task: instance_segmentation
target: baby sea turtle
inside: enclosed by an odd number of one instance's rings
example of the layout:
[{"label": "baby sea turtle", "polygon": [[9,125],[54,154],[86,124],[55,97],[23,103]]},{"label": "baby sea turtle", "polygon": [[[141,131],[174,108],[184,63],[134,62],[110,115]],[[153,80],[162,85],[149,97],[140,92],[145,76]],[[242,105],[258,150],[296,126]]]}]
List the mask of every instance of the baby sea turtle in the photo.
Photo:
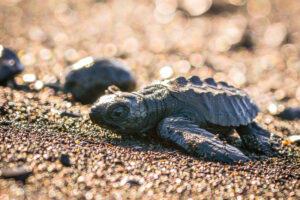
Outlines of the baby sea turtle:
[{"label": "baby sea turtle", "polygon": [[[259,110],[254,101],[243,91],[235,88],[224,82],[216,82],[211,78],[206,79],[202,82],[198,76],[193,76],[188,79],[181,77],[174,79],[152,84],[137,92],[128,93],[126,92],[117,92],[113,94],[102,96],[91,109],[90,117],[93,122],[98,124],[102,127],[110,129],[120,133],[140,133],[147,132],[152,133],[151,129],[156,128],[158,136],[184,149],[188,152],[195,155],[213,160],[232,163],[249,160],[249,157],[244,153],[253,152],[268,156],[273,156],[277,154],[270,138],[272,134],[258,126],[253,120],[256,116]],[[216,134],[225,139],[229,139],[235,128],[243,142],[242,146],[248,151],[244,151],[219,139]]]},{"label": "baby sea turtle", "polygon": [[24,66],[21,63],[17,55],[11,50],[7,48],[4,48],[1,44],[0,47],[0,85],[6,85],[8,81],[12,81],[16,75],[20,73],[24,70]]},{"label": "baby sea turtle", "polygon": [[79,101],[85,104],[92,103],[96,101],[104,92],[108,86],[114,85],[118,87],[123,91],[130,91],[134,89],[136,85],[135,79],[133,75],[126,66],[114,60],[106,59],[95,59],[92,57],[87,57],[74,64],[72,67],[72,71],[67,75],[64,87],[65,92],[70,92],[75,100]]}]

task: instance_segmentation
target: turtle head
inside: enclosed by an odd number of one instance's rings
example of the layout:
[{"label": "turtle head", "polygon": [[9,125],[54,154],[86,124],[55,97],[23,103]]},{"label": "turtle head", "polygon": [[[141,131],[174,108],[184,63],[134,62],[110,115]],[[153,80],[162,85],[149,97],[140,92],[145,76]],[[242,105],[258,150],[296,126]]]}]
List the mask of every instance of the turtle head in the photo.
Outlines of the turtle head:
[{"label": "turtle head", "polygon": [[4,82],[12,78],[17,74],[23,71],[24,70],[24,66],[21,63],[19,59],[15,53],[9,49],[5,48],[1,45],[0,46],[0,73],[1,71],[0,80],[2,82]]},{"label": "turtle head", "polygon": [[99,99],[91,109],[90,116],[91,120],[102,127],[110,129],[119,133],[139,133],[144,131],[147,125],[147,110],[142,97],[139,96],[132,93],[120,92],[116,92],[118,93],[103,96],[99,98]]}]

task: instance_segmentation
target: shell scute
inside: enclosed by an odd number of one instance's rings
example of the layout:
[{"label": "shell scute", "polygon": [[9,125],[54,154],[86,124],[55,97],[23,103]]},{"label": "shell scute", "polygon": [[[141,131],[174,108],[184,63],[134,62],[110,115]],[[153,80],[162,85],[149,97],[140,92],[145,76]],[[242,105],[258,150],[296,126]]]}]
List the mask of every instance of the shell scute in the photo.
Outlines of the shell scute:
[{"label": "shell scute", "polygon": [[226,126],[236,126],[245,125],[251,122],[257,114],[259,110],[257,106],[254,101],[250,98],[246,92],[233,87],[224,82],[215,82],[215,80],[211,78],[206,79],[202,82],[199,77],[193,76],[188,79],[181,77],[169,81],[165,84],[169,90],[172,94],[174,96],[183,103],[184,106],[189,106],[195,108],[195,112],[201,113],[208,122],[219,125]]},{"label": "shell scute", "polygon": [[217,85],[217,83],[215,82],[213,78],[208,78],[203,81],[209,85],[214,86],[216,87]]},{"label": "shell scute", "polygon": [[174,85],[181,87],[179,86],[185,86],[189,83],[188,82],[185,77],[178,77],[178,78],[170,80],[168,83]]},{"label": "shell scute", "polygon": [[218,85],[220,85],[224,87],[229,87],[229,85],[225,82],[222,81],[218,82]]},{"label": "shell scute", "polygon": [[201,86],[203,83],[199,77],[197,76],[191,76],[188,80],[193,84]]}]

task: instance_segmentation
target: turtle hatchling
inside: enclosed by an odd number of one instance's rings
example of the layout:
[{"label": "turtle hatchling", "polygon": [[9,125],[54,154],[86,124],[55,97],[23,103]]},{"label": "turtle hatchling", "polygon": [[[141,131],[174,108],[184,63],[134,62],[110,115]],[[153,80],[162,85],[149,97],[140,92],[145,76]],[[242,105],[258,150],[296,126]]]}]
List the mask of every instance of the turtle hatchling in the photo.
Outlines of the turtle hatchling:
[{"label": "turtle hatchling", "polygon": [[66,93],[70,92],[75,100],[79,101],[84,104],[94,103],[105,91],[109,86],[114,85],[121,89],[123,91],[130,91],[134,89],[136,85],[135,77],[133,75],[126,66],[117,61],[109,59],[96,59],[92,57],[88,57],[79,61],[73,65],[71,70],[66,77],[64,86],[64,90]]},{"label": "turtle hatchling", "polygon": [[[216,82],[211,77],[202,81],[198,76],[193,76],[188,79],[181,77],[152,84],[137,92],[118,92],[100,97],[99,99],[91,109],[90,115],[91,121],[101,126],[122,134],[138,133],[145,133],[154,134],[166,141],[169,142],[193,155],[210,160],[231,163],[236,163],[250,160],[249,154],[268,156],[278,156],[275,145],[280,145],[272,142],[273,134],[261,128],[253,119],[257,116],[259,109],[255,103],[246,92],[229,85],[224,82]],[[235,129],[240,137],[240,146],[229,141]]]},{"label": "turtle hatchling", "polygon": [[0,85],[5,85],[9,82],[7,81],[13,81],[14,77],[18,74],[22,72],[24,70],[24,66],[21,63],[19,59],[15,53],[11,50],[7,48],[4,48],[1,44],[0,46]]}]

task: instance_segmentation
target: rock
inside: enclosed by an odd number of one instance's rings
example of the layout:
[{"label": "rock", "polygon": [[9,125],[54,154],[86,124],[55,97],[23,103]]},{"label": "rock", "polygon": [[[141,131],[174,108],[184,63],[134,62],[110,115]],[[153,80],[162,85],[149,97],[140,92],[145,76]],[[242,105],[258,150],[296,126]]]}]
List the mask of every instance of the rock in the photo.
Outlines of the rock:
[{"label": "rock", "polygon": [[285,110],[278,114],[276,116],[282,119],[287,120],[293,120],[300,119],[300,108],[286,108]]},{"label": "rock", "polygon": [[32,171],[23,167],[19,167],[17,168],[13,168],[1,169],[0,172],[0,177],[3,178],[7,179],[10,178],[15,178],[13,179],[18,180],[25,181],[32,173]]},{"label": "rock", "polygon": [[20,73],[24,70],[24,66],[21,64],[19,59],[15,53],[11,50],[7,48],[4,48],[1,44],[0,46],[0,85],[6,85],[7,82],[14,79],[15,76]]},{"label": "rock", "polygon": [[114,60],[104,59],[95,59],[91,57],[83,59],[73,65],[73,68],[66,77],[66,80],[64,86],[64,90],[67,94],[70,92],[75,100],[85,104],[93,103],[99,98],[110,85],[115,85],[123,91],[130,91],[134,89],[136,85],[135,77],[133,75],[127,68],[127,67],[118,62]]}]

